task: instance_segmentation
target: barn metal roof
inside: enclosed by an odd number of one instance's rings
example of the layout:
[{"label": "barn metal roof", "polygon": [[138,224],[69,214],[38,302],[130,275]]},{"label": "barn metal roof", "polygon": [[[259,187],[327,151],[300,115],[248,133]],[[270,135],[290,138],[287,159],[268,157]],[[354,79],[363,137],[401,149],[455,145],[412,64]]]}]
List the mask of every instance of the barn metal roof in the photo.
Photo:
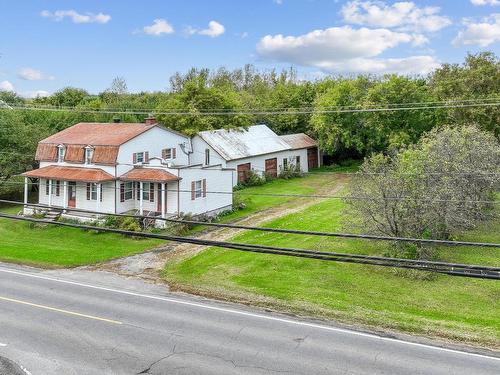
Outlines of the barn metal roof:
[{"label": "barn metal roof", "polygon": [[222,129],[210,131],[203,131],[197,134],[227,161],[276,152],[287,150],[291,149],[290,145],[282,139],[268,127],[262,124],[248,127],[249,128],[226,129]]},{"label": "barn metal roof", "polygon": [[303,133],[298,133],[296,134],[283,135],[279,137],[292,147],[292,149],[300,149],[314,147],[318,146],[318,142],[307,135]]},{"label": "barn metal roof", "polygon": [[110,181],[115,180],[115,177],[101,169],[95,168],[73,167],[68,167],[52,165],[51,165],[23,173],[22,175],[26,177],[32,177],[57,180],[75,181],[98,182]]}]

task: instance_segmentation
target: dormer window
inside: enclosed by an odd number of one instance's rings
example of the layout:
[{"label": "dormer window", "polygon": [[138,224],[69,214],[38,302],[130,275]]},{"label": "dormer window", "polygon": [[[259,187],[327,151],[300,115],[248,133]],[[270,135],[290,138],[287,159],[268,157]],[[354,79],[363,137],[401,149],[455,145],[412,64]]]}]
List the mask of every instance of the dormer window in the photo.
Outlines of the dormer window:
[{"label": "dormer window", "polygon": [[65,153],[65,149],[64,145],[59,145],[58,147],[58,151],[57,158],[58,162],[62,162],[64,161]]},{"label": "dormer window", "polygon": [[89,146],[85,147],[85,164],[91,164],[92,162],[93,152],[93,148]]}]

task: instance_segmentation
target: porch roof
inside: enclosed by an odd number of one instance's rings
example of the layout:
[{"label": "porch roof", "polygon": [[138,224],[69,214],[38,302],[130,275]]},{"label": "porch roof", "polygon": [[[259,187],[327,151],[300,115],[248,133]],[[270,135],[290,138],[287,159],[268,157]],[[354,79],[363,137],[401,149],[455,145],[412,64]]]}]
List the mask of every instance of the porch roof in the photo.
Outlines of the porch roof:
[{"label": "porch roof", "polygon": [[22,176],[58,180],[76,181],[95,182],[102,182],[115,180],[115,177],[101,169],[97,168],[69,167],[52,165],[51,165],[23,173]]},{"label": "porch roof", "polygon": [[157,168],[148,168],[136,167],[131,170],[120,177],[120,180],[129,181],[161,182],[176,181],[182,179],[177,176],[165,170]]}]

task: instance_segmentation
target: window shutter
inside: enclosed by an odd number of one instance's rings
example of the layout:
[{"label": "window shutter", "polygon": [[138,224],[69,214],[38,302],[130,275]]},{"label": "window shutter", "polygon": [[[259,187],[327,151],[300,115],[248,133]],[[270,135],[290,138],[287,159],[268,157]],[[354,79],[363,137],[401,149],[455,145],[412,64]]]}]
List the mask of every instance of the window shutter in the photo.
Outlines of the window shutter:
[{"label": "window shutter", "polygon": [[125,185],[124,183],[120,183],[120,202],[124,202],[125,200]]},{"label": "window shutter", "polygon": [[136,190],[135,188],[136,192],[136,199],[139,200],[140,200],[140,182],[135,182]]},{"label": "window shutter", "polygon": [[133,164],[136,164],[137,162],[137,154],[135,153],[133,153]]},{"label": "window shutter", "polygon": [[91,199],[91,185],[92,184],[88,183],[86,185],[86,199],[89,200]]},{"label": "window shutter", "polygon": [[103,197],[103,187],[102,183],[98,186],[100,186],[100,200],[102,203]]},{"label": "window shutter", "polygon": [[172,154],[172,158],[175,159],[176,157],[176,148],[172,148],[172,152],[171,150]]},{"label": "window shutter", "polygon": [[147,150],[144,154],[144,162],[147,163],[149,162],[149,153]]},{"label": "window shutter", "polygon": [[150,202],[154,202],[154,190],[155,192],[154,186],[155,184],[154,183],[150,183],[149,186],[149,192],[150,192],[149,196],[149,200]]},{"label": "window shutter", "polygon": [[49,195],[50,191],[49,190],[49,180],[45,180],[45,194],[48,195]]},{"label": "window shutter", "polygon": [[195,181],[192,181],[191,186],[191,200],[195,200]]},{"label": "window shutter", "polygon": [[206,183],[206,179],[203,179],[202,185],[203,187],[203,197],[206,197],[207,190],[206,187],[207,189]]},{"label": "window shutter", "polygon": [[166,149],[162,149],[162,159],[166,159]]},{"label": "window shutter", "polygon": [[60,196],[60,180],[56,180],[56,196]]}]

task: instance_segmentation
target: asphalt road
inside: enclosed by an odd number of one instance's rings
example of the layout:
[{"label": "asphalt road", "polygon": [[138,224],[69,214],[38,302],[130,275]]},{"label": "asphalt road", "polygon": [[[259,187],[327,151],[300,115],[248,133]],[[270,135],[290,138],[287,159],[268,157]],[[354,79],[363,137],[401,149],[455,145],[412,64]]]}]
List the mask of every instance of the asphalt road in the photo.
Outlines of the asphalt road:
[{"label": "asphalt road", "polygon": [[90,274],[80,274],[67,271],[39,271],[0,265],[0,357],[9,358],[33,374],[243,374],[291,373],[300,374],[500,374],[500,358],[498,353],[475,353],[374,335],[316,322],[302,320],[193,297],[166,293],[163,288],[140,284],[134,280],[96,279]]}]

